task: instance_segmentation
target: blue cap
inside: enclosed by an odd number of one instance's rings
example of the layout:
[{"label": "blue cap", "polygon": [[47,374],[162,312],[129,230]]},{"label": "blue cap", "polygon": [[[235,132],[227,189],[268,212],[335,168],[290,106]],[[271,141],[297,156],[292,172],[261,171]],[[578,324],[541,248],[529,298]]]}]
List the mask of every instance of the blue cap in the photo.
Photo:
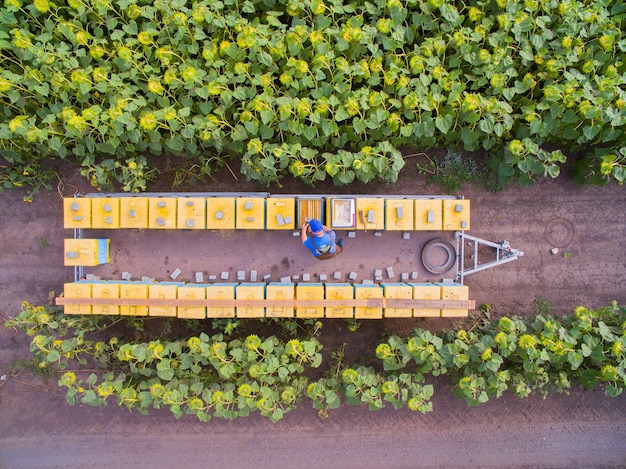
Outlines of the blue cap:
[{"label": "blue cap", "polygon": [[323,226],[321,222],[320,221],[316,219],[312,219],[309,223],[309,225],[311,232],[315,233],[320,232],[323,230]]}]

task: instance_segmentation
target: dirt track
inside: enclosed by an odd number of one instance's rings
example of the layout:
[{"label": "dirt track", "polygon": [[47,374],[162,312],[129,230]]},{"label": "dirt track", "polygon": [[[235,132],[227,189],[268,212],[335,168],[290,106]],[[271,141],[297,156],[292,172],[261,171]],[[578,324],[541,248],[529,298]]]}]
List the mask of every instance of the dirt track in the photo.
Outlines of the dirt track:
[{"label": "dirt track", "polygon": [[611,400],[596,393],[578,392],[569,397],[556,395],[544,401],[537,397],[521,400],[510,397],[470,409],[446,392],[435,398],[435,412],[426,415],[386,410],[376,413],[350,408],[334,412],[329,420],[320,420],[311,410],[294,411],[276,425],[257,417],[228,422],[215,419],[205,425],[190,417],[177,421],[166,411],[152,411],[149,418],[114,407],[96,409],[66,406],[62,396],[26,392],[30,397],[28,406],[23,406],[24,396],[11,396],[26,389],[12,384],[8,391],[3,389],[2,409],[3,419],[0,447],[0,467],[20,468],[135,467],[173,468],[177,467],[272,468],[295,467],[313,468],[442,467],[596,467],[623,466],[626,462],[626,398]]},{"label": "dirt track", "polygon": [[[190,417],[177,421],[166,411],[153,411],[146,417],[111,406],[103,408],[68,407],[52,381],[50,392],[10,381],[0,387],[0,467],[95,467],[123,465],[134,467],[290,467],[515,467],[600,467],[626,465],[626,396],[610,400],[599,391],[576,391],[570,396],[551,395],[546,401],[536,396],[522,401],[510,396],[470,409],[440,386],[434,399],[435,411],[427,416],[387,410],[376,413],[345,407],[332,413],[329,420],[320,420],[311,408],[290,413],[276,425],[257,417],[228,422],[216,420],[203,425]],[[626,236],[626,192],[622,187],[582,188],[565,181],[543,181],[530,189],[510,188],[498,194],[463,192],[472,202],[472,235],[494,240],[506,239],[527,254],[518,262],[466,278],[472,299],[491,304],[495,314],[529,314],[535,295],[543,295],[558,312],[568,312],[577,305],[602,306],[614,299],[626,305],[626,268],[620,246]],[[62,266],[62,239],[67,235],[62,228],[61,205],[56,192],[37,197],[34,204],[23,204],[19,193],[3,192],[0,197],[0,310],[4,317],[14,316],[22,300],[45,303],[51,290],[59,291],[63,281],[70,280],[71,272]],[[5,374],[9,362],[28,355],[28,338],[0,327],[0,375]],[[392,188],[394,193],[418,193],[414,179],[404,179]],[[380,327],[405,330],[411,325],[387,320]],[[18,378],[37,385],[38,381],[24,373]],[[208,190],[231,190],[225,183]],[[556,257],[549,252],[551,246],[561,249]],[[378,193],[389,192],[389,187],[380,187]]]}]

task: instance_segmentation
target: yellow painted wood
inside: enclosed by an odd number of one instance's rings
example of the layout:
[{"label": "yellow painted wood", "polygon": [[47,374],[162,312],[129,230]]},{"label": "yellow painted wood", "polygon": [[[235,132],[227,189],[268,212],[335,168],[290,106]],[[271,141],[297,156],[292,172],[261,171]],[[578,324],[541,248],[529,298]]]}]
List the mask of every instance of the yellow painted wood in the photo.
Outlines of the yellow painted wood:
[{"label": "yellow painted wood", "polygon": [[[365,229],[370,230],[385,230],[385,200],[382,198],[370,198],[360,197],[356,199],[356,215],[357,229],[361,230]],[[368,214],[370,210],[374,210],[374,220],[371,224],[368,220]]]},{"label": "yellow painted wood", "polygon": [[151,229],[175,229],[177,226],[177,199],[173,197],[149,197],[148,227]]},{"label": "yellow painted wood", "polygon": [[120,228],[141,229],[148,228],[148,197],[120,197]]},{"label": "yellow painted wood", "polygon": [[[202,300],[206,299],[207,285],[197,286],[188,285],[178,287],[178,299],[185,300]],[[207,308],[200,306],[178,306],[177,311],[177,317],[185,319],[205,319],[207,314]]]},{"label": "yellow painted wood", "polygon": [[[330,300],[343,300],[354,299],[354,287],[349,284],[331,284],[327,283],[325,286],[325,299]],[[325,311],[325,316],[328,318],[354,318],[354,308],[350,306],[326,306]]]},{"label": "yellow painted wood", "polygon": [[[468,286],[455,284],[449,285],[441,284],[441,300],[468,300],[469,296],[469,290]],[[467,308],[461,309],[455,309],[445,308],[441,310],[441,317],[467,317],[469,312]]]},{"label": "yellow painted wood", "polygon": [[[266,288],[266,294],[265,296],[267,300],[280,300],[293,301],[295,297],[295,289],[294,284],[285,284],[271,283]],[[266,317],[294,318],[294,308],[293,303],[289,306],[266,306]]]},{"label": "yellow painted wood", "polygon": [[[299,283],[296,288],[296,298],[299,300],[324,300],[325,293],[323,284],[319,283],[305,284],[307,283]],[[324,318],[324,306],[296,306],[296,317],[301,318]]]},{"label": "yellow painted wood", "polygon": [[443,230],[470,230],[470,200],[464,200],[452,199],[443,201]]},{"label": "yellow painted wood", "polygon": [[[428,284],[411,284],[413,292],[413,299],[430,300],[436,300],[441,299],[441,289],[438,285]],[[441,317],[441,309],[437,308],[413,308],[413,317]]]},{"label": "yellow painted wood", "polygon": [[212,197],[207,199],[207,229],[235,229],[235,198],[231,197]]},{"label": "yellow painted wood", "polygon": [[[148,299],[177,299],[178,287],[177,285],[150,284],[148,290],[149,294]],[[176,306],[156,306],[150,305],[148,313],[149,316],[176,317],[177,312],[176,310]]]},{"label": "yellow painted wood", "polygon": [[[413,199],[386,199],[385,204],[385,216],[386,218],[385,229],[391,231],[395,230],[410,231],[414,229],[414,203]],[[399,212],[402,214],[402,218],[397,217]]]},{"label": "yellow painted wood", "polygon": [[[237,299],[248,300],[263,300],[265,296],[265,284],[261,283],[244,283],[237,286],[235,293]],[[258,318],[265,317],[265,308],[256,306],[242,306],[237,307],[236,316],[239,318]]]},{"label": "yellow painted wood", "polygon": [[[443,208],[442,199],[417,199],[414,201],[415,231],[438,231],[442,230],[443,224],[442,212]],[[430,216],[432,221],[429,221],[429,214]]]},{"label": "yellow painted wood", "polygon": [[206,198],[194,197],[179,197],[177,200],[177,227],[180,229],[206,229]]},{"label": "yellow painted wood", "polygon": [[[92,297],[100,299],[110,299],[113,301],[120,298],[120,287],[119,283],[109,282],[104,282],[100,283],[92,283]],[[94,315],[120,315],[120,306],[115,304],[107,305],[98,305],[94,304],[92,309]]]},{"label": "yellow painted wood", "polygon": [[[382,284],[385,299],[412,299],[413,291],[412,287],[407,284]],[[408,307],[386,307],[384,311],[384,317],[391,318],[412,317],[412,309]]]},{"label": "yellow painted wood", "polygon": [[94,266],[99,265],[98,260],[98,239],[64,239],[64,266]]},{"label": "yellow painted wood", "polygon": [[[355,299],[367,299],[372,298],[383,299],[383,289],[377,285],[368,285],[356,284],[354,288]],[[355,309],[355,319],[379,319],[383,317],[383,307],[365,307],[357,306]]]},{"label": "yellow painted wood", "polygon": [[240,197],[236,199],[236,229],[257,229],[261,230],[265,228],[265,198],[257,197]]},{"label": "yellow painted wood", "polygon": [[[287,198],[277,198],[271,197],[266,199],[266,229],[271,230],[293,230],[295,227],[295,200],[293,197]],[[284,222],[281,226],[278,222],[279,218]],[[290,223],[285,223],[286,218]]]},{"label": "yellow painted wood", "polygon": [[[67,298],[92,298],[92,284],[80,282],[64,283],[64,296]],[[79,315],[92,314],[92,305],[83,305],[72,304],[64,306],[64,314],[77,314]]]},{"label": "yellow painted wood", "polygon": [[[235,297],[235,284],[230,283],[228,284],[217,284],[209,285],[206,289],[206,299],[223,300],[233,300]],[[209,306],[207,309],[207,318],[231,318],[235,317],[235,310],[234,306]]]},{"label": "yellow painted wood", "polygon": [[[129,283],[120,283],[120,299],[148,299],[148,284],[141,282],[131,282]],[[148,316],[148,308],[144,305],[122,305],[120,308],[120,314],[130,316]]]},{"label": "yellow painted wood", "polygon": [[91,228],[91,198],[63,198],[64,212],[64,228],[68,229],[81,228]]},{"label": "yellow painted wood", "polygon": [[108,197],[91,198],[92,208],[92,228],[96,229],[116,229],[120,228],[120,198]]}]

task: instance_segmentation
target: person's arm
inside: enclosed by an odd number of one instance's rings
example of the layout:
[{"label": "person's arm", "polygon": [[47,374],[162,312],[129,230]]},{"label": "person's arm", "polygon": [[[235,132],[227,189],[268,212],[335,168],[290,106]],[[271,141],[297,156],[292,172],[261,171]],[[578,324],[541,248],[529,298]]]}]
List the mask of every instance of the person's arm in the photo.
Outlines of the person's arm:
[{"label": "person's arm", "polygon": [[308,237],[307,234],[307,230],[309,226],[309,223],[305,223],[307,222],[303,223],[301,230],[301,242],[304,244]]},{"label": "person's arm", "polygon": [[331,249],[335,250],[334,249],[336,245],[336,233],[332,230],[327,230],[328,234],[329,233],[331,241]]}]

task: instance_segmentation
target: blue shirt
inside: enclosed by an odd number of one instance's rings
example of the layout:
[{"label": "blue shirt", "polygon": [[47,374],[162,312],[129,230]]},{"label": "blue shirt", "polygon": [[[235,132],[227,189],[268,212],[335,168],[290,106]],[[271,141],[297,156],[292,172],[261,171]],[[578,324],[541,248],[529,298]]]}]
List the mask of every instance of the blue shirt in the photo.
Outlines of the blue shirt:
[{"label": "blue shirt", "polygon": [[334,240],[334,233],[324,232],[323,236],[319,237],[314,235],[310,236],[305,240],[304,245],[306,248],[310,249],[315,257],[319,257],[321,254],[326,252],[335,253],[336,247]]}]

